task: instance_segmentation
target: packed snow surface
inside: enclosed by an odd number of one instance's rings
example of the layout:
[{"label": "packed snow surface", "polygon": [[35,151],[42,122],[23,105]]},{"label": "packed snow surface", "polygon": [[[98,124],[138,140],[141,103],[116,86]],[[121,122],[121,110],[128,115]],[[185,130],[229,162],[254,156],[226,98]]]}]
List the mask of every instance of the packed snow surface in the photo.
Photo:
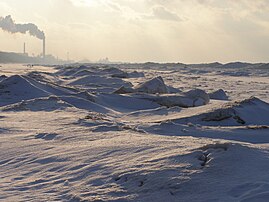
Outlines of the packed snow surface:
[{"label": "packed snow surface", "polygon": [[61,66],[26,66],[10,64],[1,64],[0,80],[0,201],[155,201],[261,201],[269,201],[269,78],[268,64],[253,64],[236,62],[225,64],[216,63],[195,65],[150,63],[140,64],[77,64]]}]

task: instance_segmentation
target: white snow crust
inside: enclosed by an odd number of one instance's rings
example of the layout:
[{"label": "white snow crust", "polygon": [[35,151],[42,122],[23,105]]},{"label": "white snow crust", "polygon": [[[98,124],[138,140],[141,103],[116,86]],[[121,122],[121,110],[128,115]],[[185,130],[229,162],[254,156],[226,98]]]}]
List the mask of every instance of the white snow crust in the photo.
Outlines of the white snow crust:
[{"label": "white snow crust", "polygon": [[223,65],[219,63],[190,65],[180,64],[159,64],[155,63],[135,64],[75,64],[60,66],[32,66],[28,67],[17,64],[3,64],[0,70],[0,201],[146,201],[205,201],[238,201],[242,202],[253,201],[269,201],[269,79],[268,64],[252,64],[236,62]]}]

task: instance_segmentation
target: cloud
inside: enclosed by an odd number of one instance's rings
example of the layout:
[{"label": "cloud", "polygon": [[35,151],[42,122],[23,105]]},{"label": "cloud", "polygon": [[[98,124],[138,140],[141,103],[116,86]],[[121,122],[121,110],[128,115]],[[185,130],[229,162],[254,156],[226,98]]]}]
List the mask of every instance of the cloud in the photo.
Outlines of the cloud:
[{"label": "cloud", "polygon": [[150,15],[143,15],[143,17],[141,18],[148,19],[158,20],[171,21],[176,21],[178,22],[183,20],[177,15],[178,14],[172,12],[166,8],[162,6],[154,6],[152,9],[152,11]]},{"label": "cloud", "polygon": [[[39,25],[46,33],[51,53],[65,57],[65,49],[72,53],[74,58],[88,57],[94,60],[106,56],[113,60],[137,61],[154,60],[162,61],[181,60],[187,62],[193,62],[217,60],[224,61],[245,59],[259,60],[263,59],[269,61],[268,53],[269,49],[269,0],[164,0],[49,0],[45,2],[41,0],[0,0],[0,12],[2,16],[11,15],[19,22],[32,22]],[[15,47],[21,42],[11,37],[7,40]],[[4,45],[3,49],[7,49],[12,46]],[[4,37],[4,32],[0,31],[0,35]],[[41,48],[36,45],[36,52]]]},{"label": "cloud", "polygon": [[90,6],[88,7],[95,6],[101,4],[101,1],[99,0],[93,0],[95,1],[91,0],[67,0],[69,1],[74,5],[79,7]]},{"label": "cloud", "polygon": [[153,8],[153,16],[158,19],[164,20],[177,21],[181,21],[180,17],[176,14],[171,12],[164,7],[160,6],[158,6]]},{"label": "cloud", "polygon": [[107,2],[106,5],[113,10],[117,11],[121,11],[121,7],[117,4],[112,2]]},{"label": "cloud", "polygon": [[0,10],[1,14],[5,13],[9,13],[14,11],[14,9],[8,5],[8,4],[4,2],[0,2]]}]

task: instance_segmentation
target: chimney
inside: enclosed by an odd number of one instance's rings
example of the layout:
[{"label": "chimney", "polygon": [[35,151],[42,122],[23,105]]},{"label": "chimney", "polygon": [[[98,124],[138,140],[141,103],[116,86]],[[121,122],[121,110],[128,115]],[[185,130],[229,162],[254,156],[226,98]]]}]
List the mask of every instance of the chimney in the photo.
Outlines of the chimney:
[{"label": "chimney", "polygon": [[23,53],[25,56],[26,52],[26,45],[24,41],[23,49]]},{"label": "chimney", "polygon": [[46,50],[45,47],[46,43],[45,45],[45,36],[43,39],[43,57],[44,59],[46,55],[45,50]]}]

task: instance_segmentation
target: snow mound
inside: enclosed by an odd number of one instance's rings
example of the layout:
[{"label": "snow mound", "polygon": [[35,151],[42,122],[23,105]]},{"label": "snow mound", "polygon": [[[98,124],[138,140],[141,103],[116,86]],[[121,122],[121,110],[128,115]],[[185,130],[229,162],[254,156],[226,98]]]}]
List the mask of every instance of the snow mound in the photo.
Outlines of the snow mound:
[{"label": "snow mound", "polygon": [[144,73],[135,71],[128,73],[130,72],[126,72],[122,71],[122,72],[110,75],[112,76],[110,77],[123,78],[135,78],[144,77]]},{"label": "snow mound", "polygon": [[221,68],[243,68],[247,67],[251,65],[250,63],[236,62],[230,62],[232,63],[228,63],[221,66]]},{"label": "snow mound", "polygon": [[100,94],[96,99],[96,103],[113,110],[120,112],[131,112],[139,110],[153,109],[159,107],[160,105],[156,103],[152,102],[152,100],[143,99],[137,98],[133,96],[128,96],[113,94]]},{"label": "snow mound", "polygon": [[165,85],[165,84],[161,76],[159,76],[137,85],[133,88],[129,86],[122,86],[112,93],[119,94],[138,93],[157,94],[179,93],[182,92],[178,89],[174,88],[170,86]]},{"label": "snow mound", "polygon": [[[78,66],[60,66],[59,69],[56,74],[59,75],[69,77],[71,77],[75,75],[77,76],[81,74],[78,72],[82,72],[86,73],[88,72],[86,71],[93,69],[90,66],[82,65]],[[87,75],[89,74],[85,74],[83,75]],[[78,75],[75,74],[79,73],[78,74]],[[85,70],[86,72],[84,72]]]},{"label": "snow mound", "polygon": [[61,67],[57,73],[59,75],[75,78],[75,77],[90,76],[98,75],[99,76],[113,77],[120,78],[125,78],[129,77],[129,74],[126,72],[122,70],[115,67],[112,67],[107,65],[103,66],[104,65],[99,66],[87,65],[82,65],[78,66],[74,65],[75,66]]},{"label": "snow mound", "polygon": [[235,104],[233,106],[234,110],[235,109],[238,116],[245,120],[246,124],[255,124],[259,125],[263,124],[265,125],[269,125],[269,103],[263,101],[258,98],[254,97],[251,97],[251,98],[243,100],[244,101],[235,102]]},{"label": "snow mound", "polygon": [[189,121],[201,123],[207,125],[220,125],[224,126],[247,125],[269,125],[269,104],[255,97],[251,97],[251,98],[240,101],[232,102],[223,104],[217,108],[187,118]]},{"label": "snow mound", "polygon": [[104,67],[100,72],[104,74],[109,75],[116,77],[118,76],[121,78],[125,78],[127,77],[122,77],[120,76],[124,76],[128,74],[127,73],[115,67],[111,67],[107,66],[109,67]]},{"label": "snow mound", "polygon": [[168,88],[165,84],[161,76],[159,76],[140,84],[139,84],[136,86],[134,88],[136,92],[140,92],[152,94],[164,94],[169,93],[169,89]]},{"label": "snow mound", "polygon": [[58,78],[55,77],[49,73],[43,72],[42,72],[35,71],[31,72],[25,75],[29,78],[29,77],[35,80],[44,82],[51,83],[53,82],[58,83],[60,82]]},{"label": "snow mound", "polygon": [[8,77],[4,75],[1,75],[0,78],[0,82]]},{"label": "snow mound", "polygon": [[133,88],[129,87],[121,86],[120,88],[113,92],[113,93],[118,94],[123,94],[134,93],[135,91]]},{"label": "snow mound", "polygon": [[120,78],[128,78],[129,76],[127,72],[122,71],[121,73],[112,74],[111,77]]},{"label": "snow mound", "polygon": [[218,89],[220,90],[214,91],[210,93],[209,94],[210,99],[221,100],[228,100],[228,96],[227,95],[223,89]]},{"label": "snow mound", "polygon": [[57,97],[55,96],[49,96],[51,97],[42,98],[38,98],[25,101],[21,101],[21,102],[3,107],[2,106],[2,111],[45,111],[63,110],[66,109],[68,107],[73,107],[73,106],[63,101]]},{"label": "snow mound", "polygon": [[94,72],[93,71],[82,69],[84,70],[80,70],[76,72],[73,74],[71,75],[74,77],[79,77],[88,76],[94,74]]},{"label": "snow mound", "polygon": [[105,69],[101,72],[105,72],[112,77],[121,78],[135,78],[144,77],[144,73],[142,72],[132,71],[134,72],[127,72],[117,68],[108,68],[110,69]]},{"label": "snow mound", "polygon": [[38,81],[34,79],[29,77],[25,77],[30,83],[40,89],[47,92],[52,95],[61,96],[68,95],[73,94],[71,95],[81,92],[77,89],[69,86],[64,86],[54,83],[39,81]]},{"label": "snow mound", "polygon": [[195,107],[204,105],[208,104],[210,99],[209,98],[208,94],[204,91],[199,89],[195,89],[190,91],[181,93],[173,94],[156,94],[158,95],[150,94],[138,94],[128,95],[130,96],[142,99],[146,99],[157,103],[160,105],[168,107],[175,107],[175,106],[187,108],[190,107]]},{"label": "snow mound", "polygon": [[86,91],[82,91],[78,93],[77,92],[76,96],[90,101],[92,102],[96,102],[96,96],[92,95],[94,94],[89,93]]},{"label": "snow mound", "polygon": [[[268,168],[268,156],[265,151],[239,144],[218,144],[214,145],[205,145],[206,150],[202,148],[203,157],[202,155],[200,159],[205,161],[204,171],[195,176],[191,176],[191,180],[187,181],[186,183],[182,184],[181,189],[177,189],[177,195],[183,198],[193,198],[188,196],[190,191],[193,186],[200,190],[199,192],[195,191],[192,193],[198,197],[193,201],[198,201],[205,198],[207,194],[206,192],[210,190],[210,195],[206,201],[260,201],[267,201],[269,196],[268,191],[269,185],[268,180],[265,180],[266,173],[265,168]],[[209,181],[214,183],[208,183]]]},{"label": "snow mound", "polygon": [[87,110],[88,111],[92,111],[100,113],[105,113],[103,114],[109,113],[113,114],[114,112],[114,111],[108,108],[97,103],[91,101],[91,100],[83,98],[81,95],[81,97],[77,96],[61,96],[60,99],[69,104],[79,109]]},{"label": "snow mound", "polygon": [[134,71],[129,73],[128,74],[128,78],[134,78],[145,77],[144,73],[142,72]]},{"label": "snow mound", "polygon": [[186,96],[193,99],[193,105],[195,106],[199,106],[204,105],[209,103],[210,99],[209,95],[203,90],[199,89],[194,89],[184,93]]},{"label": "snow mound", "polygon": [[72,85],[76,85],[93,86],[100,86],[98,87],[107,86],[114,86],[118,87],[123,85],[126,86],[130,86],[132,85],[128,82],[121,80],[123,79],[117,78],[110,78],[105,76],[91,75],[92,76],[88,76],[80,78],[79,78],[75,80],[68,84]]},{"label": "snow mound", "polygon": [[0,106],[2,106],[6,104],[12,104],[20,101],[25,100],[31,99],[39,97],[46,97],[50,95],[50,93],[42,89],[41,89],[34,85],[26,79],[26,77],[18,75],[8,77],[0,82],[0,95],[1,97]]},{"label": "snow mound", "polygon": [[198,97],[194,98],[192,97],[186,96],[183,94],[179,95],[170,94],[166,95],[159,96],[154,100],[159,104],[163,106],[172,107],[173,107],[177,106],[186,108],[191,107],[195,107],[204,105],[208,103],[208,101],[203,99],[202,97]]}]

